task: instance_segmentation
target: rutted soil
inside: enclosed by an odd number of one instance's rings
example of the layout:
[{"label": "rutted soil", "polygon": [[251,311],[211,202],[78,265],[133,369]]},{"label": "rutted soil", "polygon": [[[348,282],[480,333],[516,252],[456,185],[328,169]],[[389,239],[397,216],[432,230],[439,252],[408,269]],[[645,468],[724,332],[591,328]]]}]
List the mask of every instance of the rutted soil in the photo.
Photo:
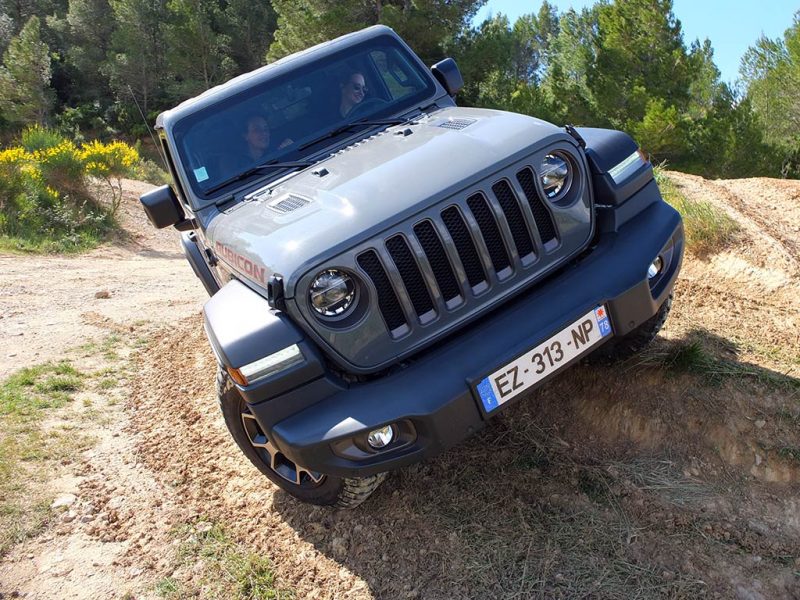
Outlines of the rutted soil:
[{"label": "rutted soil", "polygon": [[[91,521],[60,522],[36,540],[20,545],[0,565],[0,593],[19,592],[32,597],[52,597],[53,585],[67,585],[64,597],[154,596],[156,582],[167,576],[189,587],[203,576],[203,565],[176,567],[175,527],[208,519],[221,524],[246,547],[273,560],[279,587],[293,589],[298,598],[436,598],[633,597],[800,598],[800,270],[797,263],[800,234],[800,183],[765,179],[713,181],[672,172],[671,176],[687,195],[713,203],[737,221],[742,229],[729,247],[703,259],[687,255],[667,328],[646,356],[615,369],[581,364],[499,415],[481,434],[438,458],[392,474],[371,500],[355,511],[334,511],[300,504],[278,490],[242,457],[229,437],[217,409],[213,389],[214,361],[206,344],[197,307],[203,290],[180,260],[145,256],[128,245],[98,251],[123,254],[152,274],[151,261],[167,260],[187,287],[162,291],[178,302],[164,327],[134,359],[133,376],[111,424],[98,434],[99,443],[75,468],[76,513],[97,515]],[[143,317],[158,323],[163,314],[156,298],[125,289],[131,295],[122,312],[105,300],[101,314],[123,329]],[[701,348],[705,363],[680,367],[687,348]],[[46,323],[18,310],[26,331],[41,332]],[[108,560],[79,561],[81,543]],[[15,264],[50,264],[47,259],[13,258]],[[98,256],[61,260],[83,264]],[[54,571],[52,553],[61,552]]]}]

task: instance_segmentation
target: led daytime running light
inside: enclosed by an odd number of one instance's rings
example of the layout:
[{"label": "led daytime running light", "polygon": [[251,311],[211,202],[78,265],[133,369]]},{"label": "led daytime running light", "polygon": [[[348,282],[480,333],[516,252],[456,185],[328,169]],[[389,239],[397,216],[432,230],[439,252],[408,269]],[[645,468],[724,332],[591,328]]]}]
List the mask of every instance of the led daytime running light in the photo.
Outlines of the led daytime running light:
[{"label": "led daytime running light", "polygon": [[304,357],[297,343],[256,361],[247,364],[237,369],[232,368],[228,368],[228,372],[233,380],[240,385],[247,386],[259,380],[284,370],[302,361]]}]

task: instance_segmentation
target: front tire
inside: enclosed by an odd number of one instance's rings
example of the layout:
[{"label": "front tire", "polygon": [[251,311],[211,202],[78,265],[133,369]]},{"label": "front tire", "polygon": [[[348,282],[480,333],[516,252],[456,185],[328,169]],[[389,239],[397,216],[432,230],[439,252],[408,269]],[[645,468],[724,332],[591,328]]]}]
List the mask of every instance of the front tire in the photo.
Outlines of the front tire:
[{"label": "front tire", "polygon": [[341,508],[353,508],[364,502],[379,486],[385,478],[386,472],[364,478],[342,478],[318,473],[297,465],[279,452],[266,436],[241,395],[225,370],[219,366],[216,380],[218,401],[227,427],[233,438],[241,450],[254,465],[277,486],[296,498],[304,502]]},{"label": "front tire", "polygon": [[664,325],[671,309],[674,294],[671,292],[654,316],[649,319],[624,336],[612,338],[590,355],[589,360],[594,363],[613,363],[627,359],[637,354],[643,350],[652,342]]}]

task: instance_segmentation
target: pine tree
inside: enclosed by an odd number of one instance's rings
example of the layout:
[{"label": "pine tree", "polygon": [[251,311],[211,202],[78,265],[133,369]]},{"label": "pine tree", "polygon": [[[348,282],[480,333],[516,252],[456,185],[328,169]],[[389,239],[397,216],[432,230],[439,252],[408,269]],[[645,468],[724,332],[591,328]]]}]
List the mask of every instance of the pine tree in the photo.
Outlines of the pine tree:
[{"label": "pine tree", "polygon": [[235,62],[238,73],[247,72],[262,66],[269,48],[272,43],[277,25],[277,17],[271,3],[267,0],[229,0],[225,9],[224,29],[229,39],[229,56]]},{"label": "pine tree", "polygon": [[66,17],[68,46],[66,53],[67,63],[72,66],[74,78],[70,100],[74,104],[99,100],[106,104],[110,101],[110,91],[106,69],[106,62],[110,51],[115,24],[114,16],[109,0],[70,0]]},{"label": "pine tree", "polygon": [[0,113],[7,121],[18,124],[36,123],[42,125],[46,123],[54,101],[53,91],[50,87],[51,73],[51,61],[47,45],[41,39],[39,18],[34,16],[30,18],[17,36],[12,39],[4,56],[3,65],[0,69]]},{"label": "pine tree", "polygon": [[672,0],[617,0],[613,4],[599,5],[594,59],[587,73],[587,82],[598,108],[612,126],[624,128],[643,119],[653,99],[663,101],[666,106],[674,106],[681,111],[687,106],[690,78],[689,63],[682,37],[680,21],[676,19],[672,11]]},{"label": "pine tree", "polygon": [[176,82],[172,87],[174,96],[181,99],[197,94],[221,82],[232,74],[235,69],[235,63],[227,56],[230,39],[220,31],[220,23],[223,17],[218,0],[170,0],[168,6],[171,24],[167,30],[168,54],[168,68],[176,77]]},{"label": "pine tree", "polygon": [[166,68],[166,50],[165,31],[169,16],[166,7],[166,0],[110,0],[117,28],[112,35],[112,45],[106,70],[119,102],[124,105],[130,105],[132,101],[131,93],[147,115],[157,105],[165,90],[165,82],[168,76]]},{"label": "pine tree", "polygon": [[388,25],[397,31],[422,59],[428,63],[435,62],[444,57],[444,49],[469,22],[486,0],[272,0],[278,16],[278,28],[267,56],[268,60],[273,60],[316,44],[365,27],[379,23]]}]

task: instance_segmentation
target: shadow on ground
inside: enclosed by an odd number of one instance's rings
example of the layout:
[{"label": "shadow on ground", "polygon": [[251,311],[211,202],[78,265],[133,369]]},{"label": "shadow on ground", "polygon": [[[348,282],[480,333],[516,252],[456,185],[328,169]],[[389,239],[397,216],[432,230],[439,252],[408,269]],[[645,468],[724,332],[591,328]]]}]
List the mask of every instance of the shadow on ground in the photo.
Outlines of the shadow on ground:
[{"label": "shadow on ground", "polygon": [[581,365],[525,397],[492,420],[485,431],[440,457],[393,473],[373,498],[354,512],[307,508],[283,493],[275,493],[273,506],[301,537],[364,579],[377,598],[698,597],[798,598],[800,594],[800,506],[796,500],[800,475],[800,380],[740,361],[731,342],[698,328],[677,341],[659,340],[647,354],[616,367]]}]

